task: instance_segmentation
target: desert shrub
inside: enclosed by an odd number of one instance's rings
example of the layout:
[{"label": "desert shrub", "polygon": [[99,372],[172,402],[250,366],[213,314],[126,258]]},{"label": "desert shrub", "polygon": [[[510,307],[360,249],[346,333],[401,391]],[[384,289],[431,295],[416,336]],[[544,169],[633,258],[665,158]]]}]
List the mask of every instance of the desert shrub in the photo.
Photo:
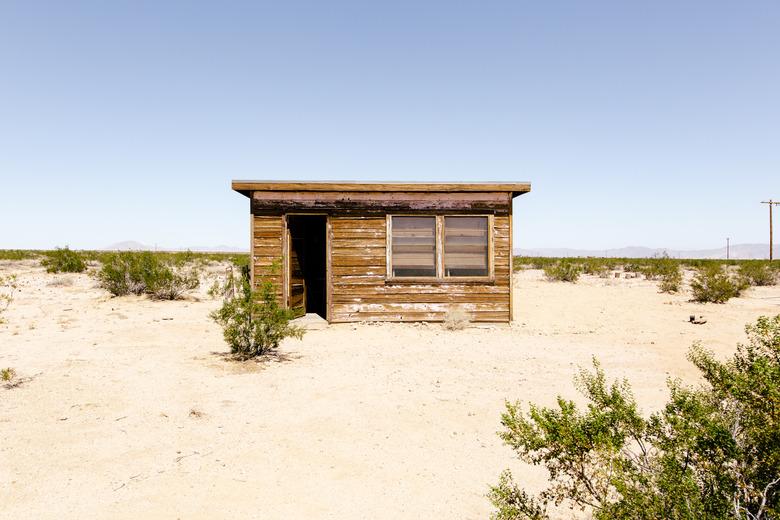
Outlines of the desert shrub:
[{"label": "desert shrub", "polygon": [[283,339],[290,337],[301,338],[304,332],[303,328],[289,324],[294,315],[292,310],[281,307],[278,302],[274,285],[269,281],[262,282],[257,290],[252,288],[248,277],[242,277],[236,297],[225,301],[221,308],[211,313],[211,317],[223,328],[224,339],[231,348],[231,352],[236,358],[244,360],[268,354],[277,348]]},{"label": "desert shrub", "polygon": [[544,274],[549,281],[561,281],[575,283],[580,277],[582,270],[581,266],[572,262],[560,261],[544,268]]},{"label": "desert shrub", "polygon": [[538,269],[543,269],[548,266],[557,262],[560,259],[548,257],[539,257],[517,256],[513,258],[514,269],[517,270],[525,268]]},{"label": "desert shrub", "polygon": [[0,324],[4,323],[5,321],[2,315],[8,308],[13,300],[15,291],[18,289],[18,283],[15,275],[8,276],[0,276]]},{"label": "desert shrub", "polygon": [[706,384],[697,388],[685,388],[678,382],[670,382],[670,399],[662,410],[646,418],[640,412],[627,381],[608,383],[597,361],[593,372],[582,370],[576,379],[577,387],[589,403],[583,411],[572,401],[559,397],[556,408],[531,406],[526,414],[519,403],[506,403],[501,438],[527,463],[545,465],[551,479],[548,487],[536,496],[523,491],[506,471],[488,495],[496,508],[493,519],[547,519],[549,505],[565,505],[587,511],[592,518],[689,519],[707,518],[760,519],[777,518],[780,513],[780,417],[780,316],[759,318],[755,324],[746,327],[749,343],[737,347],[737,353],[728,362],[719,361],[712,353],[695,344],[689,353],[689,359],[699,370]]},{"label": "desert shrub", "polygon": [[739,275],[746,284],[752,286],[768,286],[775,285],[777,280],[777,273],[769,267],[769,262],[760,261],[748,261],[744,262],[739,265]]},{"label": "desert shrub", "polygon": [[[209,289],[207,293],[211,298],[215,299],[220,298],[231,299],[235,297],[236,290],[236,286],[239,285],[240,279],[235,276],[233,268],[226,269],[226,273],[224,278],[217,276]],[[245,275],[242,271],[243,278],[249,279],[249,273],[247,268]]]},{"label": "desert shrub", "polygon": [[207,293],[211,298],[216,299],[216,298],[223,297],[227,289],[225,282],[218,278],[213,281],[212,285],[208,289]]},{"label": "desert shrub", "polygon": [[660,281],[659,288],[661,292],[670,293],[674,293],[679,292],[682,282],[682,274],[679,262],[671,258],[666,254],[652,259],[643,269],[646,279]]},{"label": "desert shrub", "polygon": [[[588,257],[584,258],[560,257],[539,257],[517,256],[513,258],[513,265],[515,270],[526,268],[543,269],[562,263],[579,263],[582,267],[582,271],[586,274],[602,275],[605,270],[613,270],[621,268],[625,272],[641,273],[650,279],[663,280],[665,271],[669,269],[669,265],[676,265],[680,268],[685,267],[695,269],[708,267],[712,268],[724,266],[739,266],[747,261],[742,260],[726,259],[681,259],[669,257],[666,252],[662,255],[649,258]],[[774,265],[767,264],[769,269],[780,269],[780,262],[775,262]]]},{"label": "desert shrub", "polygon": [[19,260],[35,259],[40,256],[40,252],[31,250],[4,250],[0,249],[0,260],[21,261]]},{"label": "desert shrub", "polygon": [[199,287],[199,278],[196,270],[172,265],[151,252],[122,252],[112,254],[106,257],[98,276],[101,286],[116,296],[131,294],[147,294],[154,298],[171,300],[180,298],[188,291]]},{"label": "desert shrub", "polygon": [[681,289],[683,276],[679,265],[675,265],[673,270],[668,271],[661,276],[661,280],[659,286],[659,291],[666,293],[678,293]]},{"label": "desert shrub", "polygon": [[445,315],[442,325],[444,329],[453,331],[465,329],[470,324],[470,315],[466,310],[459,306],[455,306],[448,310],[448,311]]},{"label": "desert shrub", "polygon": [[665,274],[678,265],[677,263],[666,254],[651,259],[647,259],[647,263],[640,268],[647,280],[659,280]]},{"label": "desert shrub", "polygon": [[147,292],[150,296],[156,299],[167,300],[174,300],[181,299],[186,292],[196,289],[200,285],[198,273],[195,269],[183,269],[177,271],[169,267],[161,270],[153,277],[148,281]]},{"label": "desert shrub", "polygon": [[643,271],[645,269],[645,265],[638,260],[628,261],[622,263],[623,271],[626,272],[638,273]]},{"label": "desert shrub", "polygon": [[151,253],[121,252],[107,255],[103,260],[103,264],[98,274],[100,285],[114,295],[119,296],[130,294],[142,294],[146,291],[145,278],[148,278],[144,274],[154,270],[159,261],[155,259]]},{"label": "desert shrub", "polygon": [[9,367],[0,369],[0,380],[5,381],[3,382],[8,382],[12,380],[16,377],[16,369]]},{"label": "desert shrub", "polygon": [[746,287],[744,280],[731,274],[723,267],[717,264],[709,264],[698,268],[694,277],[691,283],[691,288],[694,301],[701,302],[724,303],[731,298],[739,296]]},{"label": "desert shrub", "polygon": [[67,273],[82,273],[86,268],[86,264],[80,253],[70,250],[66,245],[66,247],[47,252],[41,261],[41,265],[46,267],[47,272],[52,273],[66,272]]},{"label": "desert shrub", "polygon": [[581,260],[580,264],[584,274],[593,275],[603,277],[607,274],[610,269],[610,263],[608,259],[596,258],[589,258]]},{"label": "desert shrub", "polygon": [[249,268],[249,255],[235,255],[230,258],[233,265],[234,265],[240,269],[244,267]]}]

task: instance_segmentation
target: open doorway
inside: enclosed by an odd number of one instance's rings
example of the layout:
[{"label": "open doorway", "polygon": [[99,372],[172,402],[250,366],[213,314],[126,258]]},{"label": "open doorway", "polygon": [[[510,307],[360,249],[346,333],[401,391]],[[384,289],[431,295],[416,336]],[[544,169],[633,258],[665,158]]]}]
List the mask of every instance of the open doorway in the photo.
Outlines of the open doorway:
[{"label": "open doorway", "polygon": [[296,317],[312,312],[327,320],[326,281],[326,215],[287,215],[288,249],[289,266],[288,271],[288,307],[294,310]]}]

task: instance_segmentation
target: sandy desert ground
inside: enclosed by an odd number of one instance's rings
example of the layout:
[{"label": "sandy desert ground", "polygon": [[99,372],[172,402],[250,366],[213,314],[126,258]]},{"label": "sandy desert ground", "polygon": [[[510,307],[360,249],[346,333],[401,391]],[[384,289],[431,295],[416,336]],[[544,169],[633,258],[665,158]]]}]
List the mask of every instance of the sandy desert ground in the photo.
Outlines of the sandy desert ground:
[{"label": "sandy desert ground", "polygon": [[[696,383],[696,372],[685,359],[687,349],[696,339],[726,357],[744,337],[743,326],[760,315],[780,314],[780,287],[756,288],[725,305],[693,304],[683,295],[659,294],[653,281],[585,277],[576,285],[546,282],[539,271],[521,271],[515,278],[515,323],[449,332],[434,324],[333,325],[284,342],[279,360],[263,364],[228,362],[220,330],[207,316],[220,303],[207,297],[204,291],[184,302],[158,302],[139,297],[111,298],[86,275],[50,275],[31,262],[1,263],[0,274],[18,273],[20,289],[0,328],[0,366],[15,368],[23,383],[13,388],[0,387],[0,518],[316,518],[351,519],[486,518],[492,508],[484,495],[503,469],[512,468],[518,480],[533,490],[545,483],[545,472],[520,464],[496,435],[505,398],[551,404],[557,394],[575,398],[572,376],[596,354],[611,377],[628,377],[644,412],[656,410],[667,398],[666,377]],[[705,315],[704,326],[687,323],[689,314]]]}]

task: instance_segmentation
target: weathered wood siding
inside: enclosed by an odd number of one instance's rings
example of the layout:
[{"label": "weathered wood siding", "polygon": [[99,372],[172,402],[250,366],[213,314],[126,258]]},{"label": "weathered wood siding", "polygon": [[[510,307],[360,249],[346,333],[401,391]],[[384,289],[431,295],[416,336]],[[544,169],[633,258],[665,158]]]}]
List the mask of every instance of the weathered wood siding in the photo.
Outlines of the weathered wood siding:
[{"label": "weathered wood siding", "polygon": [[[469,193],[432,193],[380,192],[356,193],[271,191],[251,193],[251,207],[253,218],[253,271],[256,285],[259,279],[269,277],[277,284],[280,301],[283,297],[284,214],[288,212],[313,212],[327,214],[329,218],[328,237],[330,255],[328,276],[329,318],[331,322],[376,321],[441,321],[450,309],[460,307],[470,314],[474,322],[509,322],[511,317],[510,288],[511,272],[511,194],[503,192]],[[387,281],[387,215],[397,213],[426,215],[441,214],[493,214],[492,259],[494,277],[492,281],[460,281],[456,279],[427,282]],[[271,265],[277,265],[281,268],[273,272]]]},{"label": "weathered wood siding", "polygon": [[253,193],[251,204],[253,214],[274,214],[290,212],[321,212],[360,216],[371,215],[382,215],[395,212],[456,211],[460,213],[484,213],[496,211],[507,211],[507,206],[512,203],[510,194],[498,192],[452,193],[383,192],[306,192],[271,191]]},{"label": "weathered wood siding", "polygon": [[459,306],[468,312],[474,321],[505,322],[510,320],[509,215],[495,215],[493,233],[495,272],[495,280],[491,282],[478,282],[460,283],[456,280],[443,282],[415,283],[386,281],[386,217],[331,216],[331,243],[332,287],[331,322],[368,321],[434,321],[443,320],[448,310]]},{"label": "weathered wood siding", "polygon": [[282,215],[270,216],[263,216],[253,215],[252,228],[252,261],[253,279],[256,287],[263,280],[271,280],[277,288],[277,296],[282,302],[283,292],[283,220]]}]

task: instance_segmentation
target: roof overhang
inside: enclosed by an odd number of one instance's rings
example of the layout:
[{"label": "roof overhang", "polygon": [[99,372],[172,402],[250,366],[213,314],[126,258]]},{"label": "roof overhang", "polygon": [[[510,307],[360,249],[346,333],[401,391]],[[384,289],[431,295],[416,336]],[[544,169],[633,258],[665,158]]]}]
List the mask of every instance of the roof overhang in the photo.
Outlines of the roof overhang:
[{"label": "roof overhang", "polygon": [[451,193],[462,192],[505,192],[510,193],[514,197],[531,191],[531,184],[527,182],[440,182],[436,183],[428,182],[390,182],[318,181],[281,181],[259,180],[232,180],[232,189],[250,198],[252,191],[299,191],[322,192],[412,192]]}]

